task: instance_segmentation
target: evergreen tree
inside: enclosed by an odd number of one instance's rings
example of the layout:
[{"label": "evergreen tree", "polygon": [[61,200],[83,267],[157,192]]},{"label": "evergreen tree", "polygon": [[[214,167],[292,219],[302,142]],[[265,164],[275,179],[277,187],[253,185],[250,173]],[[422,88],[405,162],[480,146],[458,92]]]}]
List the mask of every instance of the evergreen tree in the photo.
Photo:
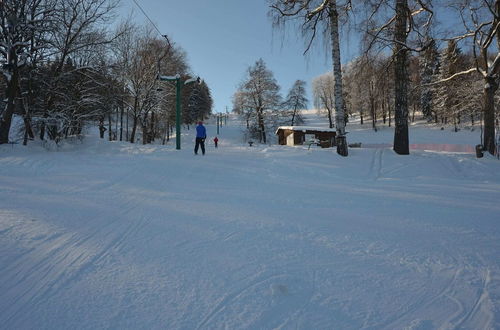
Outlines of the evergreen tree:
[{"label": "evergreen tree", "polygon": [[[448,121],[451,117],[456,131],[461,121],[461,114],[463,110],[462,103],[462,97],[464,96],[459,94],[460,86],[463,83],[457,79],[453,79],[444,81],[438,84],[435,89],[435,96],[432,104],[435,109],[435,115],[437,120],[441,119],[441,124],[448,124]],[[464,59],[459,48],[455,40],[450,40],[442,55],[441,69],[439,75],[439,79],[443,80],[463,70],[464,68]]]},{"label": "evergreen tree", "polygon": [[187,85],[192,87],[189,93],[189,97],[187,105],[187,110],[185,113],[184,122],[187,124],[191,124],[200,120],[207,118],[212,112],[213,101],[210,90],[208,86],[204,80],[199,84]]},{"label": "evergreen tree", "polygon": [[439,58],[440,58],[438,50],[435,42],[432,42],[430,46],[419,56],[419,65],[421,81],[420,98],[421,109],[424,117],[431,121],[433,113],[433,87],[429,85],[431,83],[436,80],[439,72],[440,63]]}]

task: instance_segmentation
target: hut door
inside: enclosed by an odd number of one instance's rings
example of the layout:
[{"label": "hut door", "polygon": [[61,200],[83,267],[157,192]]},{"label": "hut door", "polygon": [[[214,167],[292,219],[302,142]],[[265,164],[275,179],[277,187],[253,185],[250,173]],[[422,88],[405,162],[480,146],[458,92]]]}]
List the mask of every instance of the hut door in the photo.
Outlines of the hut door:
[{"label": "hut door", "polygon": [[286,145],[291,146],[295,145],[294,144],[294,133],[291,133],[291,134],[287,136]]}]

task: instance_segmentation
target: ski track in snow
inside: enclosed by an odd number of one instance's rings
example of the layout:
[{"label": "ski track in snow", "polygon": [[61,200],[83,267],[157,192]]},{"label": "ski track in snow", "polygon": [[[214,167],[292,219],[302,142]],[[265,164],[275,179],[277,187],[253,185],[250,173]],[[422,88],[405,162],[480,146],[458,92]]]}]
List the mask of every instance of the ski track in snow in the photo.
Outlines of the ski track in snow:
[{"label": "ski track in snow", "polygon": [[[499,216],[500,178],[498,161],[488,157],[479,160],[470,155],[417,151],[408,156],[397,156],[389,148],[351,149],[349,158],[338,157],[329,149],[256,145],[250,148],[239,140],[239,127],[222,127],[218,151],[207,145],[207,156],[194,156],[188,141],[181,152],[159,146],[134,146],[96,141],[58,152],[0,148],[0,329],[130,328],[213,329],[492,329],[500,327],[500,233]],[[362,139],[365,131],[350,133]]]}]

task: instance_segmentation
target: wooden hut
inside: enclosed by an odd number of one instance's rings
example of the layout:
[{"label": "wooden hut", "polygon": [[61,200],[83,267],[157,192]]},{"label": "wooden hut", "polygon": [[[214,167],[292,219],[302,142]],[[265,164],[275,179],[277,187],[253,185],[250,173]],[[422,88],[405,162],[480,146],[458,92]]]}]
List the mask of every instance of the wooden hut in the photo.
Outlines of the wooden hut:
[{"label": "wooden hut", "polygon": [[310,143],[318,143],[322,147],[326,148],[331,147],[335,145],[335,138],[336,134],[335,129],[304,126],[280,126],[276,131],[276,135],[278,135],[279,144],[282,145],[294,146],[295,145],[302,145]]}]

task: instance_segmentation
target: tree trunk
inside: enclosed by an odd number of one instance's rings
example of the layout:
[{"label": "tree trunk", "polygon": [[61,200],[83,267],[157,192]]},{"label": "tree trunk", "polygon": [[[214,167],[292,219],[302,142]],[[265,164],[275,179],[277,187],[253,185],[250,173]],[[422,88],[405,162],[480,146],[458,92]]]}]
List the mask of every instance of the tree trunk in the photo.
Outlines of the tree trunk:
[{"label": "tree trunk", "polygon": [[150,130],[149,143],[151,143],[155,141],[155,114],[153,111],[151,114],[151,121]]},{"label": "tree trunk", "polygon": [[167,142],[170,141],[170,123],[171,122],[167,121],[167,140],[166,140]]},{"label": "tree trunk", "polygon": [[26,146],[28,141],[29,134],[28,131],[31,131],[31,126],[30,122],[26,116],[24,119],[25,128],[23,141],[23,145]]},{"label": "tree trunk", "polygon": [[23,145],[27,145],[28,140],[34,140],[34,134],[31,123],[31,117],[27,110],[26,109],[24,119],[25,131],[23,143]]},{"label": "tree trunk", "polygon": [[495,152],[495,103],[494,99],[495,93],[499,86],[496,81],[495,77],[488,76],[484,79],[486,79],[486,84],[483,92],[484,104],[483,112],[484,114],[484,150],[488,152],[494,156]]},{"label": "tree trunk", "polygon": [[[44,141],[46,126],[45,120],[44,120],[41,121],[39,137],[41,141]],[[44,119],[46,118],[46,114],[44,117]]]},{"label": "tree trunk", "polygon": [[396,0],[396,13],[395,36],[394,57],[395,79],[395,122],[394,145],[394,150],[397,154],[404,155],[409,154],[408,119],[408,50],[403,46],[406,42],[407,36],[406,30],[408,17],[408,7],[407,0]]},{"label": "tree trunk", "polygon": [[387,118],[386,108],[385,105],[385,101],[382,101],[381,104],[382,108],[383,124],[386,124]]},{"label": "tree trunk", "polygon": [[124,108],[123,99],[120,105],[120,141],[122,141],[123,135],[123,124]]},{"label": "tree trunk", "polygon": [[135,137],[137,126],[138,119],[137,116],[134,116],[133,119],[131,136],[130,137],[130,142],[133,143],[135,142]]},{"label": "tree trunk", "polygon": [[129,107],[127,107],[126,120],[126,141],[129,141]]},{"label": "tree trunk", "polygon": [[342,78],[340,47],[338,25],[338,13],[336,4],[336,0],[331,0],[329,4],[331,44],[332,48],[332,58],[334,81],[335,105],[336,114],[335,118],[336,130],[337,153],[342,156],[348,156],[348,150],[345,132],[345,123]]},{"label": "tree trunk", "polygon": [[0,119],[0,144],[9,143],[9,133],[11,126],[12,122],[12,118],[15,111],[15,103],[17,96],[19,73],[17,66],[17,55],[14,48],[12,46],[10,53],[8,66],[11,70],[12,73],[10,79],[6,81],[7,85],[6,95],[7,99],[7,103],[2,115]]},{"label": "tree trunk", "polygon": [[258,141],[265,144],[267,143],[266,138],[266,134],[265,130],[264,119],[262,114],[261,111],[259,111],[258,116],[258,122],[260,133],[260,141]]},{"label": "tree trunk", "polygon": [[142,144],[144,145],[148,143],[149,143],[149,134],[147,124],[143,122],[141,129],[142,131]]},{"label": "tree trunk", "polygon": [[28,131],[25,126],[25,130],[23,140],[23,145],[25,146],[27,145],[28,137]]},{"label": "tree trunk", "polygon": [[[27,98],[23,98],[20,103],[22,107],[23,113],[23,118],[25,129],[23,143],[26,146],[29,139],[34,140],[34,134],[31,123],[31,116],[29,111],[31,103],[28,101],[32,99],[32,94],[31,81],[32,77],[30,75],[29,79],[30,79],[28,87],[28,94]],[[22,94],[21,89],[18,83],[17,90],[17,95],[21,96]]]},{"label": "tree trunk", "polygon": [[117,106],[115,109],[115,129],[114,140],[117,140],[118,138],[118,130],[119,114],[119,109]]},{"label": "tree trunk", "polygon": [[111,141],[113,140],[112,123],[111,114],[111,111],[108,115],[108,140]]},{"label": "tree trunk", "polygon": [[104,138],[104,134],[106,130],[105,126],[104,125],[104,118],[102,117],[101,116],[99,120],[99,124],[100,138],[102,139]]},{"label": "tree trunk", "polygon": [[371,98],[370,96],[370,108],[372,120],[372,129],[375,131],[377,131],[376,124],[376,119],[375,102],[373,95]]}]

